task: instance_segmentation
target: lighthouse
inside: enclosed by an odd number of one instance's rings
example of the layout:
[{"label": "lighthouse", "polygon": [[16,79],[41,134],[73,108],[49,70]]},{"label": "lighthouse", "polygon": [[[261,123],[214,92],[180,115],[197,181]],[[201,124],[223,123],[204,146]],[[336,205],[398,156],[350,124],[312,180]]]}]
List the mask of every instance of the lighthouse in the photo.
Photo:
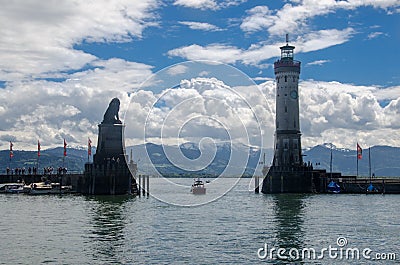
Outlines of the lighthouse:
[{"label": "lighthouse", "polygon": [[301,137],[299,119],[299,99],[298,84],[301,62],[294,60],[294,46],[289,45],[288,40],[288,35],[286,35],[286,45],[281,47],[281,58],[274,63],[274,68],[276,83],[276,122],[274,159],[273,164],[277,166],[297,166],[302,164],[301,147]]},{"label": "lighthouse", "polygon": [[280,47],[281,52],[281,56],[274,64],[274,69],[276,85],[276,124],[274,147],[274,157],[270,168],[263,182],[262,193],[312,192],[312,167],[303,163],[301,147],[301,136],[299,116],[299,94],[298,85],[301,66],[301,62],[294,60],[294,52],[295,46],[289,45],[288,35],[286,35],[286,45]]}]

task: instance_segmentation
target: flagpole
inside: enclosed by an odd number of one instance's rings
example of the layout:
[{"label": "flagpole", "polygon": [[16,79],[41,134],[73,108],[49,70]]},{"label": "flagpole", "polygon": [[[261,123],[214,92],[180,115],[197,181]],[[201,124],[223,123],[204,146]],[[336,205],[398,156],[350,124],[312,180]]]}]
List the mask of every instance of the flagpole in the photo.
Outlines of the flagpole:
[{"label": "flagpole", "polygon": [[64,140],[64,146],[63,161],[62,165],[63,163],[62,167],[64,171],[65,165],[65,161],[66,151],[66,147],[67,145],[65,139]]},{"label": "flagpole", "polygon": [[88,153],[87,151],[88,159],[88,163],[90,163],[90,154],[91,150],[90,149],[91,147],[90,142],[90,138],[88,138]]},{"label": "flagpole", "polygon": [[359,154],[357,153],[359,153],[358,148],[359,145],[357,141],[356,151],[356,155],[357,165],[357,173],[356,178],[358,178],[359,172],[359,160],[358,162],[359,158]]},{"label": "flagpole", "polygon": [[88,156],[88,163],[90,163],[90,157],[92,153],[91,150],[92,152],[91,148],[91,144],[92,142],[90,138],[88,136],[88,148],[87,152]]},{"label": "flagpole", "polygon": [[331,142],[330,153],[330,178],[332,181],[332,159],[333,161],[332,152],[332,144]]},{"label": "flagpole", "polygon": [[37,160],[37,164],[36,173],[39,173],[39,167],[40,153],[40,142],[38,139],[38,147]]},{"label": "flagpole", "polygon": [[369,149],[369,171],[370,183],[371,181],[371,159],[370,150],[370,146]]},{"label": "flagpole", "polygon": [[11,161],[13,154],[13,150],[12,149],[13,145],[11,141],[10,142],[9,160],[9,164],[10,172],[12,170],[11,167]]}]

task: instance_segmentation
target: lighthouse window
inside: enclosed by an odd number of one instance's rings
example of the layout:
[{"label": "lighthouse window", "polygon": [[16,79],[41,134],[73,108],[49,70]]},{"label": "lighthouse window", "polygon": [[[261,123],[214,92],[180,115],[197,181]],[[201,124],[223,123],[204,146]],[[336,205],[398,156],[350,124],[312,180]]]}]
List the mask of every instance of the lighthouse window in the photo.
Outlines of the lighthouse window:
[{"label": "lighthouse window", "polygon": [[293,139],[293,143],[294,149],[298,149],[298,140],[297,139]]},{"label": "lighthouse window", "polygon": [[283,139],[283,147],[286,149],[288,149],[289,143],[289,139]]},{"label": "lighthouse window", "polygon": [[293,77],[293,82],[297,81],[296,80],[296,77],[294,75]]},{"label": "lighthouse window", "polygon": [[287,82],[287,76],[283,77],[285,78],[285,82]]},{"label": "lighthouse window", "polygon": [[285,111],[287,114],[287,106],[285,106]]}]

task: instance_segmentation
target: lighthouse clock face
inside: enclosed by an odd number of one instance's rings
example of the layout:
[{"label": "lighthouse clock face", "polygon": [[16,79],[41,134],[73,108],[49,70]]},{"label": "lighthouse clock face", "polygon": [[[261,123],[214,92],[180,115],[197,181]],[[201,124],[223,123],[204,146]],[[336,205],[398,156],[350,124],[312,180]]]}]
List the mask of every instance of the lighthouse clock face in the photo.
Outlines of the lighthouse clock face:
[{"label": "lighthouse clock face", "polygon": [[298,98],[298,94],[297,91],[293,90],[290,92],[291,99],[292,98],[293,99],[297,99]]}]

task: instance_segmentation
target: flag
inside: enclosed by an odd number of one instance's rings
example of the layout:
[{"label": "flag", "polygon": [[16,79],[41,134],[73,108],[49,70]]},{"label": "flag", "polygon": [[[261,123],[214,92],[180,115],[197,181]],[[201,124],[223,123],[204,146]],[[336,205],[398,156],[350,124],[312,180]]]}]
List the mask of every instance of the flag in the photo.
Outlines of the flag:
[{"label": "flag", "polygon": [[358,143],[357,144],[357,158],[358,160],[362,159],[362,149]]},{"label": "flag", "polygon": [[13,158],[13,144],[10,140],[10,151],[9,155],[10,159]]},{"label": "flag", "polygon": [[67,149],[67,144],[65,138],[64,140],[64,156],[67,156],[67,150],[66,147]]},{"label": "flag", "polygon": [[40,142],[38,139],[38,151],[37,156],[40,157],[41,145],[40,147]]},{"label": "flag", "polygon": [[88,138],[88,156],[91,156],[91,144],[92,142],[90,138]]}]

